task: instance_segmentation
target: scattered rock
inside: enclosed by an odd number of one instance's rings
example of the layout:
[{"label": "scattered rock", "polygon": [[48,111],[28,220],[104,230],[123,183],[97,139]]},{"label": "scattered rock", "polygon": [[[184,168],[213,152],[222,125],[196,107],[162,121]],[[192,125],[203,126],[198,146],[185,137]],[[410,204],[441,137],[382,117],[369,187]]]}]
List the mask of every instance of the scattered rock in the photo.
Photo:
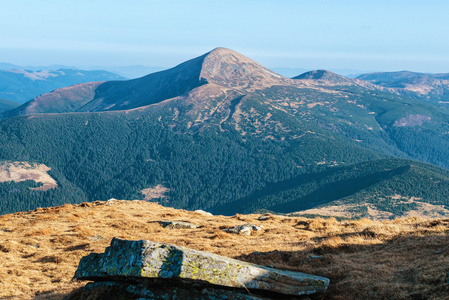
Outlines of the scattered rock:
[{"label": "scattered rock", "polygon": [[189,222],[181,221],[158,221],[165,227],[163,228],[178,229],[186,228],[189,229],[194,229],[200,227],[197,225]]},{"label": "scattered rock", "polygon": [[88,238],[92,240],[104,240],[105,238],[97,234],[94,236],[89,236]]},{"label": "scattered rock", "polygon": [[118,204],[118,203],[121,201],[114,198],[112,198],[108,200],[105,202],[105,205],[109,206]]},{"label": "scattered rock", "polygon": [[205,211],[203,210],[197,210],[193,211],[195,212],[202,215],[207,216],[213,216],[213,214]]},{"label": "scattered rock", "polygon": [[230,233],[234,233],[242,235],[248,235],[248,236],[252,234],[252,232],[257,232],[261,231],[263,227],[262,226],[258,226],[251,224],[247,223],[247,224],[235,226],[227,229],[223,229],[223,231]]},{"label": "scattered rock", "polygon": [[[155,283],[163,284],[165,288],[161,289],[168,295],[157,299],[174,299],[175,296],[168,293],[179,293],[183,291],[170,289],[171,287],[181,285],[186,291],[199,294],[192,294],[185,297],[178,295],[179,299],[228,299],[236,295],[235,299],[272,299],[269,297],[250,298],[253,294],[262,293],[267,296],[271,293],[300,296],[325,291],[329,284],[329,279],[297,272],[279,270],[244,262],[210,253],[195,250],[169,244],[163,244],[145,240],[135,241],[122,240],[114,238],[110,246],[101,254],[93,253],[82,258],[74,277],[79,280],[98,281],[92,285],[100,286],[116,286],[118,290],[135,291],[136,298],[130,299],[153,299],[151,294],[144,293],[157,293],[158,289]],[[223,294],[221,290],[232,291],[231,295]],[[92,299],[106,299],[104,298],[88,298]]]},{"label": "scattered rock", "polygon": [[265,214],[267,215],[263,215],[258,218],[259,221],[263,221],[273,219],[273,216],[269,214]]},{"label": "scattered rock", "polygon": [[318,255],[311,255],[305,259],[308,261],[317,260],[322,258],[322,256]]}]

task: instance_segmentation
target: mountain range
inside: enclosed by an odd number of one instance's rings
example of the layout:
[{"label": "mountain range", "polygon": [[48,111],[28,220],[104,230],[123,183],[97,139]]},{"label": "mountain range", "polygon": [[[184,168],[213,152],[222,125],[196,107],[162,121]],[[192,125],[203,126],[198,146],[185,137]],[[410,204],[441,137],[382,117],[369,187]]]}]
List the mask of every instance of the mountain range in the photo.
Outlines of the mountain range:
[{"label": "mountain range", "polygon": [[[48,93],[56,89],[76,84],[95,81],[124,80],[126,78],[110,72],[101,70],[97,71],[91,71],[71,69],[43,70],[31,71],[33,70],[13,69],[4,69],[0,71],[0,98],[11,100],[17,102],[23,103],[32,99],[44,93]],[[8,65],[2,64],[2,65],[6,67]]]},{"label": "mountain range", "polygon": [[437,103],[409,95],[394,88],[360,78],[350,79],[325,70],[312,71],[289,79],[230,49],[218,48],[170,69],[131,80],[84,83],[59,89],[39,96],[20,106],[2,114],[0,125],[0,157],[6,162],[21,162],[43,164],[51,169],[48,173],[57,183],[57,187],[44,189],[29,174],[21,176],[30,180],[0,183],[0,196],[9,200],[0,204],[0,212],[4,213],[60,204],[109,199],[144,199],[179,208],[203,209],[222,214],[268,210],[285,213],[315,208],[346,206],[346,215],[354,217],[386,215],[392,217],[413,213],[436,215],[447,213],[449,189],[449,122],[449,113]]},{"label": "mountain range", "polygon": [[390,91],[417,99],[419,99],[442,105],[443,107],[447,108],[449,103],[449,73],[432,74],[424,73],[419,73],[407,71],[401,71],[399,72],[383,72],[363,74],[356,77],[359,79],[369,81],[378,85],[386,87],[390,89]]}]

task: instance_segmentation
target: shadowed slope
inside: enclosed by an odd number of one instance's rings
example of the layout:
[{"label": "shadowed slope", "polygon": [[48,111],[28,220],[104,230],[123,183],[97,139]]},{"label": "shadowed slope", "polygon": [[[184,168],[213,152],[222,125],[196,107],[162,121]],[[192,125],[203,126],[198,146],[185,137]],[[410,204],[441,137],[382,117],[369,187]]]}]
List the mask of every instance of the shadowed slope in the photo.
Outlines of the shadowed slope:
[{"label": "shadowed slope", "polygon": [[94,98],[96,88],[104,82],[92,82],[88,83],[84,83],[64,88],[61,88],[49,93],[41,95],[26,103],[14,109],[2,114],[2,118],[8,118],[16,116],[40,113],[58,113],[73,112]]}]

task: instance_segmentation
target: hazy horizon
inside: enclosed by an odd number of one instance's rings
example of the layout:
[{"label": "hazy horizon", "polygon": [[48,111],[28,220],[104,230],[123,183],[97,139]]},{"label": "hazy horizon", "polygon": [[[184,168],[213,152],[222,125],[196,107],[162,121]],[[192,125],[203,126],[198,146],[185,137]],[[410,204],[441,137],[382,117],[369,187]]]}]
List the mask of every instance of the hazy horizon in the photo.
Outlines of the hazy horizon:
[{"label": "hazy horizon", "polygon": [[445,37],[449,26],[446,14],[449,9],[449,3],[442,1],[389,1],[383,0],[374,2],[358,1],[343,1],[335,2],[328,0],[311,2],[287,0],[280,2],[261,0],[214,2],[201,0],[191,1],[145,1],[139,0],[128,2],[102,0],[91,2],[83,0],[75,2],[62,2],[54,0],[36,1],[25,0],[16,2],[3,1],[2,17],[0,21],[0,62],[26,66],[61,65],[83,67],[103,66],[107,67],[139,65],[153,67],[169,68],[218,47],[226,47],[241,53],[270,68],[337,69],[350,69],[364,71],[395,71],[406,70],[418,72],[449,73],[449,43]]}]

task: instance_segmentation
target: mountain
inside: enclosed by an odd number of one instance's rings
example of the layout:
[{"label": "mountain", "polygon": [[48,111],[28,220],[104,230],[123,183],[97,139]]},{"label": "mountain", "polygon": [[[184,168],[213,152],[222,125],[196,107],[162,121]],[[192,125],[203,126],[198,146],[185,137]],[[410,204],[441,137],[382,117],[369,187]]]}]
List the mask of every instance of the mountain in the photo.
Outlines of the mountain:
[{"label": "mountain", "polygon": [[[36,66],[27,66],[17,65],[9,63],[0,62],[0,70],[8,70],[15,69],[33,71],[40,71],[44,70],[49,71],[53,71],[61,69],[71,69],[78,70],[79,68],[73,66],[71,67],[63,65],[57,64],[50,65]],[[101,69],[96,69],[99,70],[103,70]]]},{"label": "mountain", "polygon": [[449,103],[449,73],[434,74],[410,72],[411,71],[401,71],[399,72],[380,72],[363,74],[357,77],[359,79],[368,81],[391,89],[391,91],[414,98],[440,104],[447,107],[445,104]]},{"label": "mountain", "polygon": [[[132,80],[85,83],[57,90],[40,96],[3,116],[4,120],[0,122],[0,157],[4,161],[5,175],[0,187],[0,196],[7,195],[9,200],[0,204],[0,211],[4,213],[60,204],[109,199],[145,199],[178,208],[211,210],[216,213],[233,214],[237,212],[267,209],[279,212],[292,212],[338,201],[369,202],[370,207],[390,212],[392,217],[406,214],[414,205],[402,205],[403,198],[393,198],[397,194],[408,199],[420,198],[420,202],[443,206],[448,205],[447,173],[449,150],[449,114],[435,105],[393,93],[386,88],[361,80],[348,79],[327,71],[313,72],[298,79],[285,78],[237,52],[223,48],[219,48],[170,69]],[[37,179],[33,169],[47,170],[40,175],[48,179]],[[426,188],[415,189],[421,182],[429,182]],[[56,182],[56,188],[44,188],[50,182]],[[380,198],[391,199],[388,208]],[[18,174],[11,183],[11,170]],[[359,215],[369,216],[369,212],[363,212]]]},{"label": "mountain", "polygon": [[50,71],[46,70],[34,71],[18,69],[11,69],[7,70],[0,70],[0,98],[9,99],[18,102],[23,103],[41,94],[49,92],[56,89],[76,84],[95,81],[118,80],[123,80],[125,78],[110,72],[104,71],[89,71],[69,69],[60,69],[56,71]]},{"label": "mountain", "polygon": [[17,107],[21,105],[20,103],[13,101],[5,99],[0,99],[0,113],[5,112],[12,109]]},{"label": "mountain", "polygon": [[169,70],[153,73],[143,77],[131,80],[87,83],[66,88],[58,89],[50,93],[42,95],[30,101],[7,115],[9,117],[20,115],[38,113],[81,112],[123,110],[146,106],[179,96],[209,82],[227,88],[242,88],[252,84],[259,85],[281,84],[287,79],[271,71],[235,52],[222,48],[218,48],[213,51],[204,55],[181,64]]},{"label": "mountain", "polygon": [[[301,68],[277,67],[273,67],[275,68],[269,68],[273,71],[283,76],[291,78],[296,76],[299,74],[305,73],[312,70],[309,69]],[[354,78],[366,72],[360,71],[362,70],[350,69],[331,69],[329,70],[340,75],[342,75],[348,78]]]},{"label": "mountain", "polygon": [[309,71],[295,77],[292,78],[295,79],[306,79],[321,80],[329,82],[335,84],[347,84],[352,82],[352,80],[345,77],[337,74],[330,71],[324,70],[312,70],[314,71]]}]

